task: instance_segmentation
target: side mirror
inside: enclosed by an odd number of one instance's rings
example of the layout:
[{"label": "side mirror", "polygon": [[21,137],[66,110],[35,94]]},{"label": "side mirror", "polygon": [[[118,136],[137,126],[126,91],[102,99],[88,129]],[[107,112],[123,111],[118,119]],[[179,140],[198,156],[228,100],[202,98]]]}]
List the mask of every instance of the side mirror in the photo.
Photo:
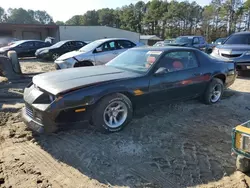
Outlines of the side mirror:
[{"label": "side mirror", "polygon": [[166,68],[162,67],[158,68],[158,70],[153,74],[156,75],[162,75],[168,72],[168,70]]},{"label": "side mirror", "polygon": [[96,52],[102,52],[102,48],[100,47],[98,48],[96,48]]}]

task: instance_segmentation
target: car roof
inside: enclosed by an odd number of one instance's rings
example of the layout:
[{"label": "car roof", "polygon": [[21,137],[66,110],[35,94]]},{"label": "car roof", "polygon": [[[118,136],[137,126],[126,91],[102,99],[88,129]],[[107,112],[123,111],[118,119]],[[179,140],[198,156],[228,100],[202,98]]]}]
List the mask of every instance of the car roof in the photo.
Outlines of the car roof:
[{"label": "car roof", "polygon": [[248,31],[242,31],[244,32],[239,32],[232,34],[235,35],[239,35],[246,34],[250,34],[250,32]]},{"label": "car roof", "polygon": [[193,50],[200,51],[196,49],[191,47],[187,47],[171,46],[144,46],[142,47],[137,47],[129,49],[131,50],[143,50],[148,49],[146,50],[163,51],[175,50]]},{"label": "car roof", "polygon": [[178,36],[181,37],[188,37],[192,38],[197,37],[202,37],[204,36],[192,35],[188,35],[186,36]]},{"label": "car roof", "polygon": [[21,43],[22,42],[44,42],[46,41],[38,40],[19,40],[17,41]]},{"label": "car roof", "polygon": [[104,39],[100,39],[96,41],[107,42],[113,40],[127,40],[131,41],[129,39],[123,38],[106,38]]}]

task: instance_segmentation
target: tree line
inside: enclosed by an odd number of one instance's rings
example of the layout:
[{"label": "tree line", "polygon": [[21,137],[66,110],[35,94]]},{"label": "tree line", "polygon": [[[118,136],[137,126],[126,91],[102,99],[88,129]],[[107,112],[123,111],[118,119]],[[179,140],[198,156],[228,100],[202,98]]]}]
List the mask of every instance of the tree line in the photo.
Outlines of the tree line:
[{"label": "tree line", "polygon": [[45,11],[35,10],[37,11],[31,10],[26,10],[22,8],[13,8],[15,9],[9,8],[6,12],[1,6],[0,9],[0,23],[4,23],[23,24],[55,24],[52,17]]},{"label": "tree line", "polygon": [[[235,32],[250,30],[250,0],[245,1],[241,0],[212,0],[210,4],[203,7],[194,2],[183,1],[181,2],[174,0],[169,1],[163,0],[153,0],[146,3],[140,0],[139,2],[114,9],[105,8],[97,10],[91,10],[82,15],[76,15],[65,22],[59,21],[56,22],[57,25],[75,25],[94,26],[98,25],[114,27],[136,32],[143,34],[156,35],[165,38],[174,38],[181,35],[201,35],[206,37],[208,41],[212,41],[220,37],[225,37]],[[52,17],[44,11],[38,11],[19,9],[8,9],[9,13],[7,15],[4,10],[0,8],[0,22],[19,23],[33,23],[50,24],[54,23]]]}]

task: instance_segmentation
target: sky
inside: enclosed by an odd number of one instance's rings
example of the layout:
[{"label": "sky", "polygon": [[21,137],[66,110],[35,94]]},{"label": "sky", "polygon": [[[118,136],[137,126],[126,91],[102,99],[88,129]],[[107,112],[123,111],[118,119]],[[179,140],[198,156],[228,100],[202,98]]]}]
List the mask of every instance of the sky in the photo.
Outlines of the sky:
[{"label": "sky", "polygon": [[[66,21],[75,15],[81,15],[85,13],[86,11],[91,10],[105,8],[115,8],[130,4],[131,3],[135,3],[140,0],[44,0],[40,1],[36,0],[1,0],[0,6],[7,10],[9,8],[20,8],[38,10],[44,10],[50,14],[53,17],[54,21]],[[209,3],[211,1],[209,0],[196,0],[197,3],[203,6]],[[149,0],[143,0],[146,2]]]}]

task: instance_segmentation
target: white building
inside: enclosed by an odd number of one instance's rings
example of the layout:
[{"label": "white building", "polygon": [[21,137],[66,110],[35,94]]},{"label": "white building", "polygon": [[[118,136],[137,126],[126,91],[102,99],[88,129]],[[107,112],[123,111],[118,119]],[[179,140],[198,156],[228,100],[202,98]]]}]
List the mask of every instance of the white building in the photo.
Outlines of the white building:
[{"label": "white building", "polygon": [[135,42],[139,42],[140,38],[140,34],[138,33],[128,31],[120,29],[104,26],[59,26],[59,35],[60,40],[68,40],[72,39],[73,40],[92,41],[105,38],[126,38],[130,40]]},{"label": "white building", "polygon": [[98,39],[109,38],[126,38],[130,40],[135,42],[139,42],[140,38],[140,34],[138,33],[128,31],[120,29],[104,26],[63,26],[53,25],[31,24],[14,24],[0,23],[0,37],[5,37],[7,36],[25,40],[30,39],[44,40],[48,37],[54,37],[56,42],[63,40],[72,40],[93,41]]}]

